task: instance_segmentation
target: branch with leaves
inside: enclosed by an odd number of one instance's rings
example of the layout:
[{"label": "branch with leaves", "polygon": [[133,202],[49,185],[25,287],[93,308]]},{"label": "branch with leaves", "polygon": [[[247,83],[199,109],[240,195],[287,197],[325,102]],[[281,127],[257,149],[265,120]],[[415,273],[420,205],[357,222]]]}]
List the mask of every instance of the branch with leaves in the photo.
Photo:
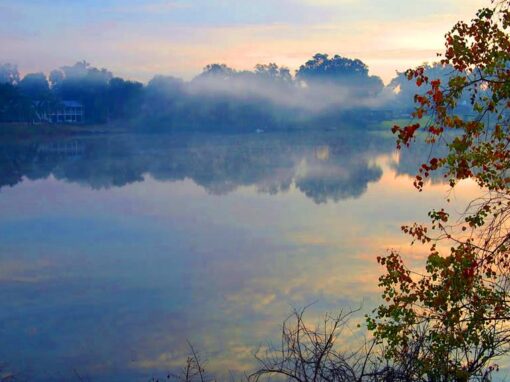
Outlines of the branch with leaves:
[{"label": "branch with leaves", "polygon": [[[425,91],[413,97],[417,106],[412,116],[416,119],[406,126],[394,126],[392,130],[397,137],[397,148],[409,146],[422,137],[431,147],[431,156],[417,171],[414,184],[421,192],[431,174],[441,171],[453,190],[461,181],[472,180],[479,186],[481,197],[474,198],[456,219],[444,209],[430,211],[430,225],[415,224],[402,227],[403,232],[411,236],[412,242],[429,246],[424,272],[418,272],[408,268],[398,252],[392,250],[388,256],[377,259],[386,270],[379,280],[385,302],[366,319],[378,342],[388,345],[387,356],[396,362],[419,342],[416,377],[433,381],[448,381],[489,380],[491,374],[498,369],[494,360],[510,351],[510,188],[510,35],[510,0],[493,2],[492,7],[480,9],[471,23],[458,22],[446,36],[445,51],[440,64],[454,69],[447,83],[429,77],[423,67],[407,71],[407,78]],[[434,155],[438,148],[447,148],[445,155]]]}]

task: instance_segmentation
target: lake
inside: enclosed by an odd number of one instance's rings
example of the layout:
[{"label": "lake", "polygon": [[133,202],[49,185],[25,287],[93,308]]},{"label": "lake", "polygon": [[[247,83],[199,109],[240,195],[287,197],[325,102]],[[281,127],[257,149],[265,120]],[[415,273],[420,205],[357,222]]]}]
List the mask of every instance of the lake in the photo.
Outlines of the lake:
[{"label": "lake", "polygon": [[[381,270],[374,259],[390,248],[405,248],[411,259],[422,259],[421,249],[407,249],[408,238],[400,233],[400,225],[416,220],[426,221],[426,212],[446,195],[446,187],[436,181],[420,194],[412,185],[412,177],[419,162],[416,154],[395,154],[393,138],[382,132],[357,132],[336,130],[317,133],[303,132],[222,135],[218,134],[112,135],[1,142],[0,152],[0,365],[34,381],[61,381],[80,378],[93,381],[146,381],[183,365],[190,341],[206,360],[207,369],[219,376],[249,370],[254,366],[253,352],[269,341],[278,342],[282,321],[296,308],[313,303],[308,316],[311,322],[325,313],[363,306],[363,314],[378,303],[377,279]],[[463,185],[455,193],[461,202],[469,196],[472,185]]]}]

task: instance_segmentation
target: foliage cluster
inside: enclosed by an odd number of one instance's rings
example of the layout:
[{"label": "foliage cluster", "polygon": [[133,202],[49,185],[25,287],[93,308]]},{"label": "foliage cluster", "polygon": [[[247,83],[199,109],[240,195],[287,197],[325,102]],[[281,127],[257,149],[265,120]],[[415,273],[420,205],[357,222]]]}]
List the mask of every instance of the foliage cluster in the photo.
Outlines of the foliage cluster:
[{"label": "foliage cluster", "polygon": [[[385,301],[367,321],[379,341],[388,347],[387,356],[398,362],[412,346],[416,348],[416,379],[423,378],[433,381],[489,380],[491,375],[498,367],[494,360],[510,351],[510,244],[510,192],[509,188],[510,150],[509,109],[510,105],[510,14],[508,1],[497,1],[490,7],[481,9],[470,23],[458,22],[446,36],[446,50],[440,65],[452,69],[448,79],[430,77],[422,66],[405,74],[422,92],[414,96],[416,108],[413,114],[416,120],[405,126],[393,126],[399,149],[413,144],[422,137],[431,147],[430,157],[418,170],[414,184],[421,191],[432,174],[442,172],[453,190],[462,182],[472,182],[478,184],[480,196],[472,200],[460,217],[444,209],[433,210],[428,214],[432,222],[428,225],[416,224],[402,227],[403,232],[411,236],[414,243],[421,243],[429,248],[425,268],[421,271],[410,269],[397,251],[377,259],[386,271],[379,279]],[[459,115],[459,104],[469,107],[470,114]],[[447,148],[445,155],[437,155],[439,146]]]}]

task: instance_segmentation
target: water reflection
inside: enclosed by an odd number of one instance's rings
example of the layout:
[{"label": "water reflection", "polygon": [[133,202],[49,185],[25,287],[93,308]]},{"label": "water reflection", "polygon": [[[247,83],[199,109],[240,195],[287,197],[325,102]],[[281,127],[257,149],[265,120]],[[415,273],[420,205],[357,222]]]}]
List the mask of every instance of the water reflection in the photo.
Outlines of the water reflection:
[{"label": "water reflection", "polygon": [[[321,134],[227,135],[108,136],[46,141],[3,142],[0,146],[0,302],[0,359],[36,381],[64,381],[73,378],[75,369],[95,381],[144,381],[182,363],[188,338],[209,358],[208,368],[214,372],[249,370],[253,361],[252,352],[265,340],[278,338],[280,323],[292,306],[303,306],[317,300],[316,312],[332,311],[344,305],[357,306],[363,300],[368,308],[376,295],[378,270],[374,258],[390,247],[397,248],[407,241],[398,230],[403,221],[419,220],[446,192],[442,185],[434,185],[425,193],[416,193],[409,177],[396,172],[392,154],[393,140],[370,134],[333,132]],[[415,248],[412,256],[422,256]]]},{"label": "water reflection", "polygon": [[26,177],[31,180],[44,179],[51,175],[57,179],[80,184],[96,189],[107,189],[143,181],[145,174],[166,182],[191,179],[211,194],[222,195],[233,191],[242,186],[255,186],[260,192],[272,194],[288,191],[292,184],[317,203],[340,200],[351,197],[358,197],[366,191],[367,184],[379,180],[382,174],[380,167],[371,160],[381,154],[391,152],[393,142],[365,133],[345,132],[340,134],[251,134],[223,136],[208,134],[155,136],[132,135],[15,143],[0,144],[0,186],[14,186]]}]

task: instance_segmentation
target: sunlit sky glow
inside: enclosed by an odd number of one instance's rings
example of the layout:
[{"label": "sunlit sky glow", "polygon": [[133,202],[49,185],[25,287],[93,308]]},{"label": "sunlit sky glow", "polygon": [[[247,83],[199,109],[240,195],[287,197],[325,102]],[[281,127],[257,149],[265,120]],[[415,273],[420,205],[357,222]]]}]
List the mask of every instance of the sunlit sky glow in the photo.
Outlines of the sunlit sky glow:
[{"label": "sunlit sky glow", "polygon": [[491,4],[489,0],[430,0],[424,1],[390,0],[148,0],[0,0],[0,61],[16,62],[22,72],[43,71],[84,59],[99,67],[106,67],[118,75],[144,81],[156,74],[171,74],[189,79],[199,72],[207,63],[220,62],[239,69],[250,69],[257,63],[275,62],[295,69],[315,53],[319,52],[360,58],[370,66],[372,74],[380,75],[386,82],[394,75],[396,69],[402,70],[410,66],[435,59],[437,52],[442,50],[444,33],[459,19],[470,19],[478,8]]}]

